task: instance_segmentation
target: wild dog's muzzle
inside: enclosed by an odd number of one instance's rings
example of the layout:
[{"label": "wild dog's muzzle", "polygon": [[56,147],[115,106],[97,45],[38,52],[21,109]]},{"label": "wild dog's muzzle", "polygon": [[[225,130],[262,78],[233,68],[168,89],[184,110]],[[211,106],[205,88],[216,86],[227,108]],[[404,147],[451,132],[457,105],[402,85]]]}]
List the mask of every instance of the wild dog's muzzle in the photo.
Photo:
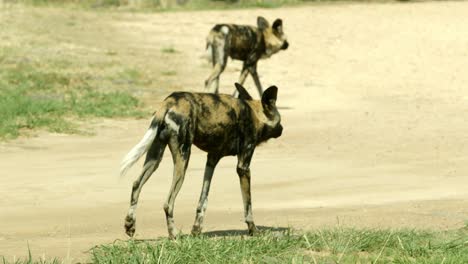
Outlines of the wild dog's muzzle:
[{"label": "wild dog's muzzle", "polygon": [[282,134],[283,128],[281,124],[276,127],[275,128],[272,132],[273,135],[271,135],[275,138],[277,138],[281,136]]},{"label": "wild dog's muzzle", "polygon": [[286,50],[288,48],[289,44],[286,40],[281,47],[282,50]]}]

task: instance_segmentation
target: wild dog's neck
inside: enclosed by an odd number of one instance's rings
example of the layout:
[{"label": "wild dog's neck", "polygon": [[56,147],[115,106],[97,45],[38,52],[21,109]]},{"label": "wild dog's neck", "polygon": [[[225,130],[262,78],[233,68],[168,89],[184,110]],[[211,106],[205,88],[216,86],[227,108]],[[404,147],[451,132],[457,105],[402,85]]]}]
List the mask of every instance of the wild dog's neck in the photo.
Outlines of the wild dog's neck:
[{"label": "wild dog's neck", "polygon": [[258,145],[268,140],[268,138],[263,137],[265,136],[263,132],[265,125],[269,121],[264,112],[264,110],[261,102],[259,101],[253,100],[246,101],[246,102],[250,107],[252,110],[252,119],[255,133],[256,145]]}]

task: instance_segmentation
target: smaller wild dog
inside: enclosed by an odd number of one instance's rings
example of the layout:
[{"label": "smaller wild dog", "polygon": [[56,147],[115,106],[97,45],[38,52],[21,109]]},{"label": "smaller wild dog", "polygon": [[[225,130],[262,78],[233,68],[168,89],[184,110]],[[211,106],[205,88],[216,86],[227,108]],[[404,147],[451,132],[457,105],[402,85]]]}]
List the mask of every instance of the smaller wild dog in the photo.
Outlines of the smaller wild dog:
[{"label": "smaller wild dog", "polygon": [[[261,59],[268,58],[281,50],[286,50],[289,45],[286,36],[283,31],[283,23],[281,19],[276,19],[271,27],[269,23],[266,19],[261,16],[257,18],[257,27],[244,25],[226,24],[217,24],[211,30],[207,38],[207,52],[208,58],[213,62],[213,71],[205,82],[205,92],[218,93],[220,75],[224,70],[226,66],[228,57],[234,59],[243,61],[243,67],[238,81],[242,86],[250,72],[261,98],[263,91],[257,72],[257,62]],[[214,81],[215,83],[214,89],[210,89]]]}]

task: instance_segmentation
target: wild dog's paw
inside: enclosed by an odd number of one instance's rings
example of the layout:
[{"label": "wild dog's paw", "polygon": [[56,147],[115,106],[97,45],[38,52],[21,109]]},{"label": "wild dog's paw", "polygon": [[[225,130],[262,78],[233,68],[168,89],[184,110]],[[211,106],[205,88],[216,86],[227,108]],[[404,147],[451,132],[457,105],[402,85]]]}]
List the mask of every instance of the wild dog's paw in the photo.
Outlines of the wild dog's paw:
[{"label": "wild dog's paw", "polygon": [[252,221],[251,223],[247,223],[248,225],[248,234],[251,236],[253,236],[259,233],[259,230],[258,229]]},{"label": "wild dog's paw", "polygon": [[135,219],[127,215],[125,219],[125,226],[124,224],[126,234],[130,237],[133,237],[135,232]]},{"label": "wild dog's paw", "polygon": [[176,228],[175,227],[173,228],[169,228],[168,231],[169,235],[169,239],[175,240],[176,239],[181,235],[180,231]]},{"label": "wild dog's paw", "polygon": [[199,226],[194,225],[192,228],[191,234],[194,236],[197,236],[201,234],[202,228]]}]

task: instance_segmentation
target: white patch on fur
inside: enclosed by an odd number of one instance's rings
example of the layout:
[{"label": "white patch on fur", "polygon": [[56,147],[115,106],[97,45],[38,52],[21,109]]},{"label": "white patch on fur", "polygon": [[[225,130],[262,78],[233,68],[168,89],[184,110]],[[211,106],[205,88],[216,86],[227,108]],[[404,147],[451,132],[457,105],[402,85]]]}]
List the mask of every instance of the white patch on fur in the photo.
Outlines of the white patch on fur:
[{"label": "white patch on fur", "polygon": [[137,218],[136,217],[136,205],[132,205],[132,207],[131,205],[128,212],[128,216],[129,216],[133,219]]},{"label": "white patch on fur", "polygon": [[205,198],[204,202],[203,200],[202,210],[200,216],[203,217],[204,217],[206,210],[208,202],[208,198]]},{"label": "white patch on fur", "polygon": [[277,125],[278,121],[279,120],[274,119],[276,120],[268,120],[264,123],[271,127],[273,127]]},{"label": "white patch on fur", "polygon": [[[177,133],[179,132],[180,127],[175,121],[170,118],[168,114],[166,114],[165,118],[165,122],[169,127],[169,128],[173,130]],[[170,110],[168,113],[171,112]]]},{"label": "white patch on fur", "polygon": [[124,158],[121,163],[120,173],[121,177],[125,175],[126,173],[130,168],[142,155],[146,153],[154,140],[157,134],[157,127],[155,128],[150,127],[142,139],[137,145],[133,147],[129,153]]},{"label": "white patch on fur", "polygon": [[220,31],[225,35],[227,35],[229,32],[229,28],[226,26],[222,26]]},{"label": "white patch on fur", "polygon": [[263,117],[260,121],[266,125],[271,127],[275,127],[280,122],[280,118],[277,116],[276,115],[273,119],[269,119],[267,116],[263,115]]}]

